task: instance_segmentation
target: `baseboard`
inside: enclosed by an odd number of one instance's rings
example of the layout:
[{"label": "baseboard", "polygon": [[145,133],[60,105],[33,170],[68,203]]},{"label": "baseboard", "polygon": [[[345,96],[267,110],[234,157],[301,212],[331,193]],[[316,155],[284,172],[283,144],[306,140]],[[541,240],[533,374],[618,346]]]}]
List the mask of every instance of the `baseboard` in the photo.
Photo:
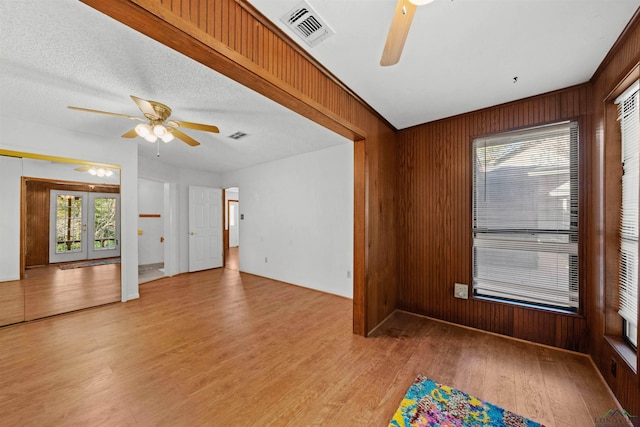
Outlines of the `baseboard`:
[{"label": "baseboard", "polygon": [[139,273],[144,271],[155,270],[162,268],[164,268],[164,262],[159,262],[161,263],[155,263],[140,265],[138,267],[138,271]]},{"label": "baseboard", "polygon": [[0,282],[15,281],[20,280],[20,276],[19,275],[17,276],[0,276]]},{"label": "baseboard", "polygon": [[139,293],[135,293],[135,294],[128,295],[126,301],[124,301],[124,302],[136,299],[139,299],[140,297]]}]

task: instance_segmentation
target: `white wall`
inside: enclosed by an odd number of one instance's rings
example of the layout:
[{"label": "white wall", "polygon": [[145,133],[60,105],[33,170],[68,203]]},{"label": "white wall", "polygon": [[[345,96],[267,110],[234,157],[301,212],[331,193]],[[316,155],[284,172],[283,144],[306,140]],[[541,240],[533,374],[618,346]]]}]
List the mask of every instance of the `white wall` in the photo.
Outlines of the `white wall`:
[{"label": "white wall", "polygon": [[240,222],[240,267],[242,271],[351,298],[353,294],[352,266],[353,260],[353,144],[348,143],[338,146],[224,174],[224,187],[237,186],[242,194],[240,212],[245,217]]},{"label": "white wall", "polygon": [[139,157],[139,178],[165,182],[165,190],[165,274],[169,276],[189,271],[188,254],[189,247],[188,210],[188,185],[216,188],[221,188],[222,178],[219,174],[178,168],[164,163],[159,159],[150,159]]},{"label": "white wall", "polygon": [[[34,122],[28,122],[0,116],[0,149],[23,152],[119,165],[121,166],[121,215],[122,297],[123,301],[139,297],[137,271],[138,262],[137,239],[137,198],[138,159],[137,143],[123,143],[119,137],[111,138],[104,138],[89,134],[75,132],[61,128],[50,127]],[[19,240],[4,242],[5,250],[19,252]],[[14,226],[19,229],[19,222]]]},{"label": "white wall", "polygon": [[164,263],[164,243],[160,243],[160,239],[164,234],[164,197],[165,187],[163,182],[138,178],[138,210],[139,214],[159,214],[161,217],[138,217],[138,230],[143,231],[138,236],[138,263],[141,265]]},{"label": "white wall", "polygon": [[0,242],[3,242],[3,248],[0,252],[0,281],[20,280],[20,202],[22,167],[22,159],[9,157],[0,156]]}]

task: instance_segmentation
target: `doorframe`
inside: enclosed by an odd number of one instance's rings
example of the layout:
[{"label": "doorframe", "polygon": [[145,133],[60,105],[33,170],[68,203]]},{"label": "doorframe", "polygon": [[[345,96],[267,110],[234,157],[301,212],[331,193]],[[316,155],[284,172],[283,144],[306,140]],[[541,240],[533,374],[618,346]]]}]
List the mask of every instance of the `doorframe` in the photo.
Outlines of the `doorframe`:
[{"label": "doorframe", "polygon": [[[230,247],[230,225],[229,221],[231,217],[230,212],[230,205],[233,201],[234,202],[239,204],[239,200],[235,199],[228,199],[225,213],[228,213],[228,219],[226,215],[225,218],[224,224],[226,224],[228,228],[226,230],[225,237],[224,241],[225,247],[228,250]],[[239,219],[239,214],[238,216],[238,221]]]},{"label": "doorframe", "polygon": [[[42,178],[26,176],[22,175],[21,180],[20,209],[20,280],[23,280],[26,269],[26,252],[27,248],[26,244],[27,232],[26,216],[27,210],[27,186],[28,182],[37,182],[48,183],[54,186],[70,186],[79,188],[68,191],[83,191],[88,192],[93,190],[92,187],[102,187],[103,189],[94,192],[105,193],[104,189],[117,189],[114,193],[120,195],[122,194],[122,184],[98,184],[94,182],[74,181],[59,179]],[[65,163],[75,163],[72,161],[57,157],[48,157],[32,156],[28,153],[12,152],[4,150],[0,150],[0,154],[4,155],[11,154],[15,157],[19,154],[19,157],[55,161]],[[122,219],[122,207],[119,203],[118,210],[119,208],[120,222]],[[120,170],[118,166],[104,164],[105,166]],[[120,245],[122,247],[122,235],[119,235]],[[122,284],[121,294],[124,295],[124,284]],[[124,283],[122,277],[120,282]]]}]

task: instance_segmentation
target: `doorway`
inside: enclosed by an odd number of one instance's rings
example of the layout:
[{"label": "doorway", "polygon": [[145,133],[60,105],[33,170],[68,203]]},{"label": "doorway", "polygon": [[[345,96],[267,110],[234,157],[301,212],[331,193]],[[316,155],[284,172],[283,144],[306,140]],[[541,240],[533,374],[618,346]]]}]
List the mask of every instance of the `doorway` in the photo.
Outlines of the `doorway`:
[{"label": "doorway", "polygon": [[50,236],[49,263],[54,263],[116,257],[120,255],[119,235],[120,231],[119,220],[119,194],[56,190],[52,189],[50,193]]},{"label": "doorway", "polygon": [[[114,177],[113,184],[52,179],[56,176],[78,176],[77,165],[26,159],[22,159],[22,171],[21,208],[25,214],[18,217],[21,235],[22,278],[15,283],[22,289],[23,320],[31,320],[109,303],[121,301],[120,234],[119,177]],[[37,173],[52,178],[35,178],[23,175]],[[80,177],[90,180],[89,175]]]},{"label": "doorway", "polygon": [[239,187],[230,187],[225,189],[225,228],[224,232],[225,254],[225,268],[239,271],[240,259],[240,225],[242,218],[240,211]]}]

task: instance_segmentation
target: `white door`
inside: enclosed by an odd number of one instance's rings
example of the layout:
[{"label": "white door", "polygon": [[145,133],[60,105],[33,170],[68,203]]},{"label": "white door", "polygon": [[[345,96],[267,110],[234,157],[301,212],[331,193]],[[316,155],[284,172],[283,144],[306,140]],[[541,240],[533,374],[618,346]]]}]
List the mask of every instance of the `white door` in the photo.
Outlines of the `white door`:
[{"label": "white door", "polygon": [[238,223],[239,215],[239,205],[238,201],[230,201],[229,204],[229,247],[235,247],[239,246],[239,221]]},{"label": "white door", "polygon": [[119,200],[119,194],[109,193],[92,193],[71,191],[51,190],[50,195],[50,263],[64,262],[88,259],[115,257],[120,255],[119,236],[120,229]]},{"label": "white door", "polygon": [[222,267],[222,189],[189,186],[189,272],[213,268]]}]

